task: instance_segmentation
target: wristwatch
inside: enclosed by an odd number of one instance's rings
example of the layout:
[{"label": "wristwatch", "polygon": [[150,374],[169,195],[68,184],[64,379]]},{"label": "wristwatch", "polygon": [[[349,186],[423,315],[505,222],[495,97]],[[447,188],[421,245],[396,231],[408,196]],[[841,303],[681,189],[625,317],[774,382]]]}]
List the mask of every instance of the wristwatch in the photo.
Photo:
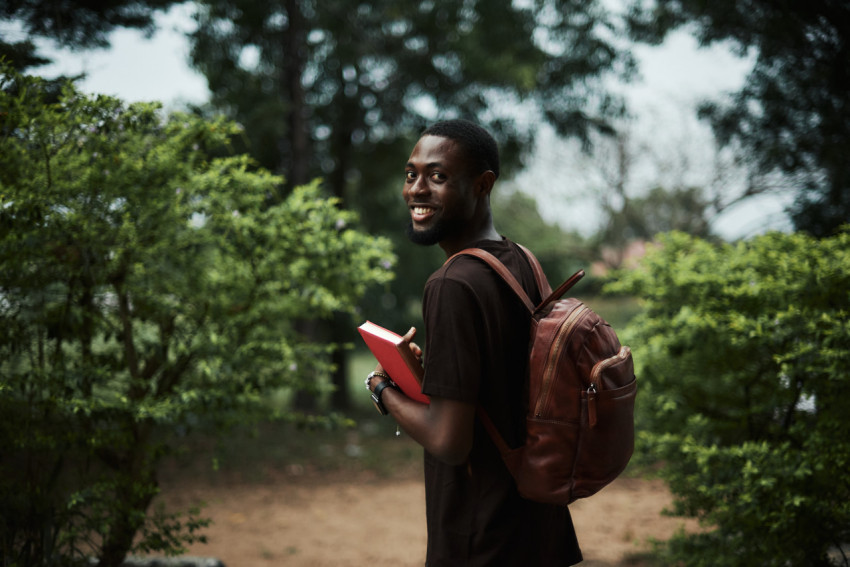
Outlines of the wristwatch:
[{"label": "wristwatch", "polygon": [[371,394],[371,397],[374,405],[381,415],[386,415],[389,413],[382,402],[382,396],[385,388],[389,387],[399,391],[399,387],[390,379],[387,379],[380,382],[374,389]]}]

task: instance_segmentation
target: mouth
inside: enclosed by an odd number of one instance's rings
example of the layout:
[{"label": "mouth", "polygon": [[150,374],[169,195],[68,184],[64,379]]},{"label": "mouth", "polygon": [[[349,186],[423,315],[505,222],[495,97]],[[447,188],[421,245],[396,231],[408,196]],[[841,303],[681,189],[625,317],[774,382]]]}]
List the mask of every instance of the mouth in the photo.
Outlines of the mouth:
[{"label": "mouth", "polygon": [[434,216],[436,209],[427,205],[411,205],[410,208],[411,214],[411,218],[414,223],[420,223],[425,222],[433,216]]}]

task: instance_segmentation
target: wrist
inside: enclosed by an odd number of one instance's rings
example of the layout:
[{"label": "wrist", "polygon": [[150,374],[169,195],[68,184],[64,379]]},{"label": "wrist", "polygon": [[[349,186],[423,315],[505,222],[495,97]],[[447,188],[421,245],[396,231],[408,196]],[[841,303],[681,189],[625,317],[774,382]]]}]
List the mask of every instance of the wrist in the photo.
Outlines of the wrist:
[{"label": "wrist", "polygon": [[383,396],[384,392],[388,387],[399,391],[399,387],[390,379],[385,379],[378,383],[374,388],[371,394],[372,401],[378,411],[382,415],[386,415],[389,413],[383,403]]},{"label": "wrist", "polygon": [[373,378],[379,377],[385,380],[390,380],[390,376],[380,370],[376,370],[370,373],[369,373],[365,380],[365,385],[367,390],[371,392],[373,388],[371,384]]}]

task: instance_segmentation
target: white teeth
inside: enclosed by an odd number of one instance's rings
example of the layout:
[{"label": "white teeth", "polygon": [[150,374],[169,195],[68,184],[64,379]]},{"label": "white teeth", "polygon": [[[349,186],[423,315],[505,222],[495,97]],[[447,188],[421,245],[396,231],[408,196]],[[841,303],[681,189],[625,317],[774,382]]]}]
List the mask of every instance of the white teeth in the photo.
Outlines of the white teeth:
[{"label": "white teeth", "polygon": [[413,212],[416,214],[426,214],[430,212],[430,209],[426,207],[413,207]]}]

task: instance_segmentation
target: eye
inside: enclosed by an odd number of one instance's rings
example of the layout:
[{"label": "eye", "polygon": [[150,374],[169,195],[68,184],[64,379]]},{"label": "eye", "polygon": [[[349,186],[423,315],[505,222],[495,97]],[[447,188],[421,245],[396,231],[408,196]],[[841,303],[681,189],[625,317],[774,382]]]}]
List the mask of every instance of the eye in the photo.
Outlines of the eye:
[{"label": "eye", "polygon": [[443,182],[446,180],[446,176],[442,173],[438,171],[433,171],[430,176],[433,181],[438,182]]},{"label": "eye", "polygon": [[405,172],[405,178],[407,182],[413,181],[416,177],[416,173],[413,171],[409,170]]}]

